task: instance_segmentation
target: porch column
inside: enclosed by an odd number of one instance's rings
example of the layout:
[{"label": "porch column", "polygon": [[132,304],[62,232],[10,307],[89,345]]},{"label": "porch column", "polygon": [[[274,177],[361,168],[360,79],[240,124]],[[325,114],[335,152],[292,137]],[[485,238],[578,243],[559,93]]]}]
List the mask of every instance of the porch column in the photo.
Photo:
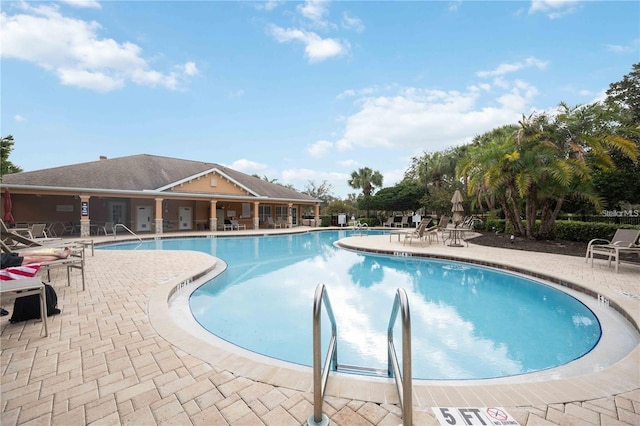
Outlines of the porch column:
[{"label": "porch column", "polygon": [[154,218],[155,232],[157,234],[163,234],[163,198],[156,198],[155,201],[155,220]]},{"label": "porch column", "polygon": [[210,203],[210,210],[209,227],[210,231],[216,231],[217,229],[217,200],[211,200]]},{"label": "porch column", "polygon": [[293,222],[292,211],[293,203],[288,203],[288,207],[287,226],[288,228],[292,228],[293,226]]},{"label": "porch column", "polygon": [[80,195],[81,208],[80,229],[80,236],[85,237],[90,236],[90,227],[89,206],[89,202],[90,196],[84,195]]},{"label": "porch column", "polygon": [[254,202],[253,221],[253,226],[255,230],[259,229],[259,202]]},{"label": "porch column", "polygon": [[316,204],[314,208],[314,219],[315,225],[317,228],[320,224],[320,220],[319,215],[320,208],[319,204]]}]

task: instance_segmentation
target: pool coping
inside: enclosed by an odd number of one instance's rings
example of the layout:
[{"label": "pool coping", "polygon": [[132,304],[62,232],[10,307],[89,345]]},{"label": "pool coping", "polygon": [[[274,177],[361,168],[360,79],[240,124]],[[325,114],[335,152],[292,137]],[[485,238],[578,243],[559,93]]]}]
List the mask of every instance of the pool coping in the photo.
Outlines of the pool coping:
[{"label": "pool coping", "polygon": [[[413,405],[418,407],[441,406],[527,406],[589,400],[603,398],[637,389],[639,380],[640,350],[639,344],[625,357],[616,363],[596,372],[562,379],[517,383],[504,383],[491,379],[483,381],[413,381]],[[305,392],[313,392],[312,368],[275,360],[245,351],[219,339],[213,344],[185,331],[172,317],[169,307],[171,297],[182,289],[199,286],[203,282],[222,272],[224,262],[212,256],[212,263],[206,267],[192,272],[189,277],[179,277],[158,286],[157,290],[149,297],[148,313],[151,324],[164,339],[184,351],[216,366],[248,379]],[[395,382],[388,378],[364,378],[343,373],[332,372],[326,388],[326,396],[394,404],[399,403]],[[595,294],[601,294],[606,297],[612,307],[624,315],[637,330],[639,322],[637,308],[606,288],[599,290],[569,282],[566,278],[549,275],[529,268],[519,268],[515,272],[539,274],[541,278],[560,281]],[[372,236],[367,244],[357,244],[355,239],[360,237],[348,237],[338,241],[346,249],[392,254],[394,250],[373,249],[368,247]],[[474,261],[466,256],[448,256],[451,260]],[[495,267],[505,266],[516,268],[499,262],[489,262]],[[415,255],[411,248],[407,252]],[[264,235],[260,233],[246,236]]]}]

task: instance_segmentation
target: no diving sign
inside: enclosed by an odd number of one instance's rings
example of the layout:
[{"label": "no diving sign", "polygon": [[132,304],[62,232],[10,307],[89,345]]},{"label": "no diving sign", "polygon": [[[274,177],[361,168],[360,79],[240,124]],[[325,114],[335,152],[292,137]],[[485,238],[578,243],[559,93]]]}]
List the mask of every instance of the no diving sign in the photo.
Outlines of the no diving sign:
[{"label": "no diving sign", "polygon": [[519,423],[501,407],[432,407],[434,413],[440,424],[445,426],[519,426]]}]

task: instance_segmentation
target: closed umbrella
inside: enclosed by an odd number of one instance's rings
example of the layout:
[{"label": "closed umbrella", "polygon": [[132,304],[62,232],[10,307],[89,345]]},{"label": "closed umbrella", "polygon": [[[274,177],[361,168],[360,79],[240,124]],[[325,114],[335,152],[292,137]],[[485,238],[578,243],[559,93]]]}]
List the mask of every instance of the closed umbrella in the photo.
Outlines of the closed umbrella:
[{"label": "closed umbrella", "polygon": [[453,221],[456,225],[456,226],[460,224],[463,220],[464,208],[462,204],[463,200],[462,196],[459,190],[456,190],[451,200],[452,204],[452,213],[453,213],[452,217]]},{"label": "closed umbrella", "polygon": [[3,218],[4,222],[9,223],[14,222],[14,218],[12,214],[12,202],[10,193],[8,189],[5,189],[4,196],[4,214]]}]

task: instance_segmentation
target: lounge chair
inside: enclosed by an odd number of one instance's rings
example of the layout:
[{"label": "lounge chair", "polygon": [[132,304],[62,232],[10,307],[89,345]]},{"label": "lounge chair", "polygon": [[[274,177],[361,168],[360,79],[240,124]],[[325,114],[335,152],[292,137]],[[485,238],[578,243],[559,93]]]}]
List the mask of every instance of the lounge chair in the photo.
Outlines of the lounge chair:
[{"label": "lounge chair", "polygon": [[408,223],[409,217],[410,216],[402,216],[402,218],[400,222],[394,222],[395,227],[401,227],[399,228],[409,227],[409,221]]},{"label": "lounge chair", "polygon": [[95,254],[94,247],[94,243],[92,239],[65,239],[59,238],[37,239],[32,239],[15,232],[11,229],[7,228],[5,223],[0,218],[0,233],[2,242],[10,248],[14,250],[37,247],[44,248],[60,248],[78,246],[85,248],[91,246],[92,256]]},{"label": "lounge chair", "polygon": [[387,220],[388,221],[384,222],[382,226],[385,227],[392,227],[395,219],[394,216],[390,216]]},{"label": "lounge chair", "polygon": [[107,222],[104,224],[105,225],[101,227],[103,231],[105,236],[110,235],[116,236],[115,235],[115,227],[114,222]]},{"label": "lounge chair", "polygon": [[404,244],[405,246],[408,240],[410,240],[410,245],[415,238],[419,241],[420,241],[424,239],[424,232],[426,228],[426,226],[430,220],[422,220],[418,226],[414,231],[408,232],[404,235]]},{"label": "lounge chair", "polygon": [[277,218],[275,223],[277,228],[278,226],[281,228],[286,228],[288,227],[288,223],[287,220],[279,218]]},{"label": "lounge chair", "polygon": [[231,220],[231,229],[234,230],[232,229],[240,230],[241,228],[244,230],[246,230],[246,225],[242,224],[240,224],[238,220]]},{"label": "lounge chair", "polygon": [[51,237],[47,234],[46,230],[48,225],[43,223],[41,224],[33,224],[30,229],[30,234],[29,238],[35,241],[40,242],[45,242],[59,241],[60,238]]},{"label": "lounge chair", "polygon": [[438,242],[438,236],[439,226],[435,225],[424,229],[424,239],[429,242],[430,245],[434,238],[437,244]]},{"label": "lounge chair", "polygon": [[591,258],[591,264],[593,268],[594,255],[600,255],[608,257],[608,265],[610,268],[612,259],[615,261],[615,272],[618,272],[620,260],[620,253],[637,253],[640,257],[640,244],[638,240],[640,237],[640,230],[632,229],[617,229],[612,239],[610,240],[596,238],[591,240],[588,244],[585,259],[585,263]]},{"label": "lounge chair", "polygon": [[34,278],[25,278],[10,280],[0,280],[0,294],[5,293],[12,293],[16,299],[17,298],[33,295],[38,295],[40,303],[40,317],[44,325],[45,337],[48,336],[47,307],[46,306],[46,291],[44,283],[38,278],[32,277]]},{"label": "lounge chair", "polygon": [[[50,270],[57,267],[65,267],[67,270],[67,278],[68,286],[71,286],[71,277],[70,275],[71,269],[79,269],[81,273],[83,292],[85,289],[85,261],[84,252],[85,246],[80,244],[73,244],[73,242],[68,242],[70,243],[63,246],[70,247],[72,251],[68,258],[45,262],[41,262],[41,270],[47,270],[47,279],[50,280]],[[5,242],[0,241],[0,247],[3,252],[8,253],[16,252],[19,253],[31,252],[53,249],[61,249],[62,245],[52,246],[46,245],[34,246],[18,250],[10,248]]]}]

